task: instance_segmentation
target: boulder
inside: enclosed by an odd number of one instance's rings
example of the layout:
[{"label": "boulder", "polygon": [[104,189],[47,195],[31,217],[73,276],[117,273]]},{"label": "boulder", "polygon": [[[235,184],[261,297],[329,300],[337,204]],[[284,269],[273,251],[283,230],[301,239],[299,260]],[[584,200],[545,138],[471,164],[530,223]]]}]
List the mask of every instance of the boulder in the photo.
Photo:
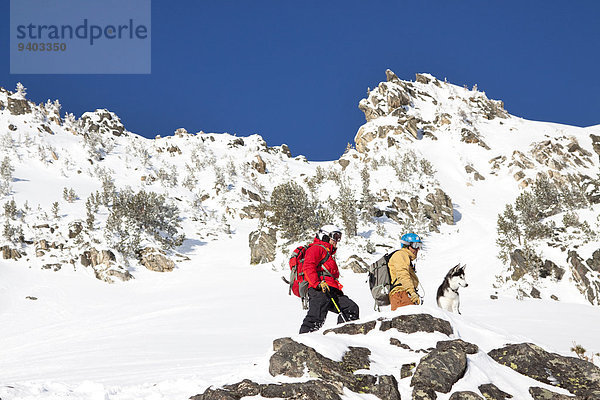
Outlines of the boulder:
[{"label": "boulder", "polygon": [[276,229],[267,227],[251,232],[249,235],[249,244],[251,252],[250,264],[260,264],[274,261],[276,256],[277,233]]},{"label": "boulder", "polygon": [[256,155],[256,160],[252,161],[251,165],[255,170],[261,174],[266,174],[266,164],[264,160],[259,156],[261,155]]},{"label": "boulder", "polygon": [[584,398],[579,396],[570,396],[556,393],[546,389],[539,387],[530,387],[529,392],[534,400],[564,400],[577,399],[584,400]]},{"label": "boulder", "polygon": [[453,333],[453,329],[448,321],[434,317],[428,314],[410,314],[408,315],[401,315],[390,319],[382,318],[380,329],[382,331],[386,331],[390,329],[395,329],[404,333],[427,332],[431,333],[436,332],[440,332],[447,335],[451,335]]},{"label": "boulder", "polygon": [[359,334],[364,335],[373,330],[376,325],[376,321],[370,321],[365,323],[347,323],[339,327],[331,329],[325,330],[323,334],[333,333],[340,334],[344,334],[357,335]]},{"label": "boulder", "polygon": [[423,84],[427,84],[431,82],[431,79],[426,76],[422,74],[417,73],[416,76],[416,82],[423,83]]},{"label": "boulder", "polygon": [[21,252],[20,252],[16,249],[12,249],[7,245],[1,247],[2,255],[3,259],[8,259],[17,260],[21,258],[22,256]]},{"label": "boulder", "polygon": [[586,263],[591,270],[598,272],[600,272],[600,249],[597,249],[592,255],[592,257],[586,260]]},{"label": "boulder", "polygon": [[512,395],[505,392],[499,389],[498,387],[491,383],[485,384],[479,386],[478,388],[485,398],[487,400],[503,400],[508,399],[513,397]]},{"label": "boulder", "polygon": [[248,197],[252,200],[258,202],[262,202],[262,199],[259,194],[257,194],[243,187],[242,187],[241,191],[243,195],[249,196]]},{"label": "boulder", "polygon": [[83,224],[79,221],[77,221],[70,224],[69,229],[68,236],[71,240],[72,239],[76,237],[80,234],[83,229]]},{"label": "boulder", "polygon": [[456,382],[463,377],[467,367],[467,354],[464,350],[465,346],[464,343],[454,343],[451,341],[435,349],[421,359],[417,367],[411,380],[411,386],[415,386],[415,390],[420,389],[424,391],[429,390],[433,390],[437,392],[448,393]]},{"label": "boulder", "polygon": [[600,398],[600,368],[589,362],[575,357],[568,357],[553,353],[549,353],[538,346],[530,343],[522,343],[520,344],[512,344],[505,347],[493,350],[487,353],[496,361],[511,368],[520,373],[538,381],[563,388],[578,396],[593,398]]},{"label": "boulder", "polygon": [[142,265],[148,269],[157,272],[168,272],[172,271],[175,267],[175,262],[166,257],[164,252],[158,249],[149,247],[142,249],[139,253],[139,260]]},{"label": "boulder", "polygon": [[403,364],[401,367],[400,374],[401,379],[403,379],[413,375],[413,372],[416,366],[416,363],[411,363],[407,364]]},{"label": "boulder", "polygon": [[339,384],[357,393],[370,393],[383,400],[400,400],[396,379],[392,376],[376,376],[364,374],[354,374],[354,371],[361,369],[368,369],[370,365],[369,357],[371,353],[369,349],[358,347],[349,347],[347,352],[343,356],[341,361],[334,361],[321,355],[312,348],[294,341],[290,337],[274,340],[273,345],[275,352],[269,361],[269,372],[272,376],[283,375],[290,377],[301,377],[306,373],[325,382]]},{"label": "boulder", "polygon": [[471,391],[458,391],[460,392],[455,392],[450,396],[449,400],[485,400],[485,399],[476,393]]}]

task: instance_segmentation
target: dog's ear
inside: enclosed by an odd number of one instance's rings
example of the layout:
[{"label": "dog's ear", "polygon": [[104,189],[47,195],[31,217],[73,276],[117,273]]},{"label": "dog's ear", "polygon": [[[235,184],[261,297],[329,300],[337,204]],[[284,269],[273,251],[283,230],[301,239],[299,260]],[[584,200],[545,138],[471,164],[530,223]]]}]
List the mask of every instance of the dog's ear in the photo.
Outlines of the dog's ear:
[{"label": "dog's ear", "polygon": [[461,267],[460,263],[455,266],[449,271],[449,275],[453,275],[457,273],[461,268]]},{"label": "dog's ear", "polygon": [[464,272],[466,268],[466,264],[464,264],[459,268]]}]

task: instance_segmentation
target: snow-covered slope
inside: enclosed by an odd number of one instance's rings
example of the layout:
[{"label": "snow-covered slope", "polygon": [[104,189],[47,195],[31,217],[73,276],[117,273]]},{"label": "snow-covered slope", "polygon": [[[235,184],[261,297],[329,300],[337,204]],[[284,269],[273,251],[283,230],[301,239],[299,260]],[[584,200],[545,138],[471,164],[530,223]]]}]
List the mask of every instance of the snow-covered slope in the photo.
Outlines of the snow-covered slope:
[{"label": "snow-covered slope", "polygon": [[[496,222],[506,205],[533,186],[537,173],[551,174],[552,179],[579,180],[592,197],[599,164],[598,127],[582,128],[524,120],[507,114],[500,102],[488,100],[484,93],[440,82],[430,75],[417,75],[417,82],[404,82],[388,71],[388,82],[383,82],[359,104],[368,119],[355,136],[356,145],[335,162],[309,162],[302,156],[292,157],[286,145],[270,147],[257,135],[246,137],[179,130],[172,136],[147,140],[127,130],[114,113],[101,109],[78,118],[61,114],[59,102],[36,105],[25,100],[25,93],[0,90],[0,147],[2,202],[15,205],[0,217],[4,232],[0,273],[0,398],[5,399],[185,399],[209,387],[251,375],[268,382],[264,369],[273,338],[296,334],[303,315],[298,299],[288,295],[280,276],[287,275],[286,258],[298,242],[285,240],[269,220],[269,199],[274,188],[291,180],[300,184],[319,207],[333,214],[333,222],[343,225],[338,205],[348,187],[357,217],[356,236],[343,238],[337,261],[346,268],[359,256],[357,271],[397,244],[400,235],[410,230],[424,235],[427,244],[416,265],[425,298],[423,311],[451,319],[461,338],[474,341],[486,351],[509,342],[531,341],[566,355],[575,342],[592,352],[600,351],[596,338],[600,335],[598,297],[593,288],[599,273],[584,261],[592,259],[598,243],[571,232],[565,250],[532,240],[539,254],[565,271],[560,279],[525,273],[515,281],[511,278],[518,266],[498,259]],[[106,229],[115,212],[110,196],[126,189],[164,194],[162,201],[177,208],[176,231],[186,239],[167,248],[153,232],[144,232],[134,254],[117,251],[124,232]],[[459,262],[466,263],[469,286],[461,292],[463,316],[448,315],[435,307],[435,292],[447,270]],[[360,305],[362,320],[375,318],[364,274],[344,268],[342,279],[346,292]],[[273,228],[278,250],[258,265],[250,265],[249,235],[266,227]],[[592,202],[577,214],[597,232],[599,204]],[[576,249],[584,267],[567,260],[567,251]],[[126,232],[131,220],[118,219]],[[340,339],[340,350],[352,343]],[[156,257],[144,257],[144,249]],[[550,216],[559,221],[563,213]],[[524,298],[535,294],[542,299]]]}]

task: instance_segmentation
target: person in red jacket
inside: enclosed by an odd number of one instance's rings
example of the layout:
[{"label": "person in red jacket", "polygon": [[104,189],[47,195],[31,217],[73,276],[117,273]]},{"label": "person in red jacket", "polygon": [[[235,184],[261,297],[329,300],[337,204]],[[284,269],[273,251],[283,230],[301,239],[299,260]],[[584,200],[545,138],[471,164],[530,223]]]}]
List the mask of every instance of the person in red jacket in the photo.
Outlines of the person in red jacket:
[{"label": "person in red jacket", "polygon": [[[319,230],[313,242],[306,251],[303,267],[305,277],[309,284],[308,295],[308,311],[299,330],[301,334],[318,330],[323,324],[329,311],[338,313],[338,323],[359,319],[359,306],[342,292],[342,284],[338,281],[339,271],[334,256],[337,249],[337,245],[342,235],[340,229],[333,225],[326,225]],[[341,312],[339,314],[336,304]]]}]

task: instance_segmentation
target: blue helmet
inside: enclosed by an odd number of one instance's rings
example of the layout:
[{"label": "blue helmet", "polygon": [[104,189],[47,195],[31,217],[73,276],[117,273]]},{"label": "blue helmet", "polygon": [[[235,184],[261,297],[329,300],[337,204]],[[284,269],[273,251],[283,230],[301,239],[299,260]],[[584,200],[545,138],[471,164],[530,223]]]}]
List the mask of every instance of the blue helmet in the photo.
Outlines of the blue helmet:
[{"label": "blue helmet", "polygon": [[423,243],[421,239],[417,234],[413,233],[407,233],[402,236],[400,242],[401,242],[401,246],[402,248],[410,246],[411,247],[416,249],[420,249],[421,248]]}]

